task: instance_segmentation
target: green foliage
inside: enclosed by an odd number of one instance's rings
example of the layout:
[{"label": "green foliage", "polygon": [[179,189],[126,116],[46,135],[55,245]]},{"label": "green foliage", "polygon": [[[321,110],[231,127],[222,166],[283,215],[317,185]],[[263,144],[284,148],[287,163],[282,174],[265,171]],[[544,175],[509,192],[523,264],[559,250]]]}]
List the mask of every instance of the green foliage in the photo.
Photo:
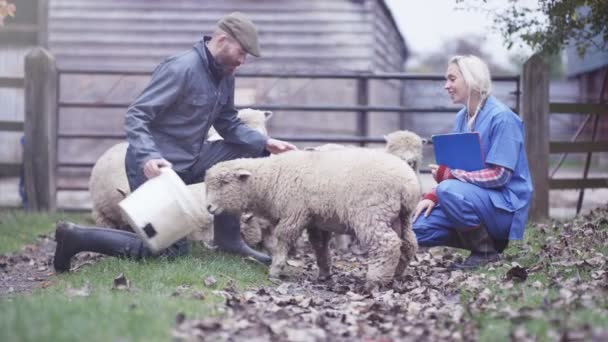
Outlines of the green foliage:
[{"label": "green foliage", "polygon": [[608,50],[608,1],[604,0],[541,0],[533,3],[537,6],[529,6],[518,0],[510,0],[507,10],[497,10],[489,7],[497,1],[487,0],[455,0],[457,4],[463,4],[466,8],[484,11],[493,16],[495,27],[503,36],[509,49],[517,42],[522,41],[534,50],[548,54],[556,54],[569,44],[573,44],[582,58],[592,47],[603,51]]},{"label": "green foliage", "polygon": [[[0,298],[0,341],[81,341],[85,336],[88,341],[169,341],[177,313],[183,313],[189,318],[202,318],[218,315],[224,311],[224,299],[213,291],[231,287],[240,290],[255,286],[267,284],[266,267],[245,261],[238,257],[208,251],[196,246],[191,255],[171,261],[155,259],[141,262],[108,258],[74,272],[51,277],[53,287],[10,298]],[[113,279],[122,273],[130,281],[129,290],[113,290]],[[204,280],[209,276],[217,278],[217,283],[207,287]]]},{"label": "green foliage", "polygon": [[18,210],[11,211],[5,210],[0,210],[0,254],[18,251],[23,245],[35,242],[37,236],[50,233],[54,231],[55,222],[61,219],[64,219],[76,222],[88,222],[88,215],[71,213],[31,213]]},{"label": "green foliage", "polygon": [[[472,318],[479,329],[478,341],[513,340],[525,340],[531,337],[536,340],[546,341],[557,340],[564,336],[576,336],[590,330],[608,326],[608,300],[596,286],[603,271],[601,266],[592,266],[591,257],[604,259],[608,250],[603,239],[608,231],[606,221],[600,218],[583,224],[566,222],[549,226],[531,225],[527,227],[525,240],[511,244],[504,254],[505,260],[511,260],[526,269],[528,277],[525,281],[507,280],[504,276],[512,265],[507,263],[497,266],[486,267],[472,274],[474,287],[464,287],[461,291],[461,302],[470,308]],[[486,291],[487,301],[480,300],[480,288]]]}]

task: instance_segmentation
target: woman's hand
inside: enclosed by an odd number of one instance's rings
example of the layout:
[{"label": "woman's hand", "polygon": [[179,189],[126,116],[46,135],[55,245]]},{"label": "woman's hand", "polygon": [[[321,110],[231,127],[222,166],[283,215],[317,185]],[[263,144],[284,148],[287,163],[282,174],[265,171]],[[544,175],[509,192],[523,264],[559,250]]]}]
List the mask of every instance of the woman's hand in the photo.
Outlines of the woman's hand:
[{"label": "woman's hand", "polygon": [[435,164],[428,164],[429,168],[430,168],[433,179],[437,180],[437,171],[439,167],[439,165]]},{"label": "woman's hand", "polygon": [[415,222],[419,216],[424,210],[425,212],[424,216],[427,217],[435,206],[436,204],[435,202],[429,199],[424,199],[418,203],[415,209],[414,214],[411,222]]}]

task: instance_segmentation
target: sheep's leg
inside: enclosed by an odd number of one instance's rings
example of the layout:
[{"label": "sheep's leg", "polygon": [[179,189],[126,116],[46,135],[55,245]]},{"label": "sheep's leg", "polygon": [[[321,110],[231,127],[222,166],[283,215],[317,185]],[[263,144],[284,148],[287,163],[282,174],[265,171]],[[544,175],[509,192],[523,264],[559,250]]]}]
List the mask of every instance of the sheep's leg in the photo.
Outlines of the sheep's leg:
[{"label": "sheep's leg", "polygon": [[331,237],[331,233],[327,231],[318,228],[314,226],[309,226],[307,229],[309,240],[313,248],[316,258],[319,269],[318,279],[322,281],[330,278],[331,274],[331,254],[329,248],[329,242]]},{"label": "sheep's leg", "polygon": [[[388,223],[380,221],[360,222],[353,225],[357,237],[361,243],[369,248],[369,253],[367,277],[367,286],[372,287],[378,284],[386,284],[391,281],[395,273],[401,252],[401,239]],[[370,214],[370,218],[376,215]]]},{"label": "sheep's leg", "polygon": [[278,278],[281,274],[286,264],[288,254],[290,247],[294,245],[306,225],[301,222],[297,217],[303,217],[303,215],[292,215],[294,216],[280,220],[275,229],[276,243],[272,257],[272,262],[269,271],[269,276],[272,278]]},{"label": "sheep's leg", "polygon": [[396,269],[395,273],[395,277],[399,277],[402,275],[409,264],[415,257],[416,252],[418,248],[417,241],[415,235],[413,231],[409,225],[404,228],[403,237],[401,243],[401,252],[399,262]]},{"label": "sheep's leg", "polygon": [[101,211],[96,209],[93,209],[92,213],[92,217],[94,221],[96,226],[101,227],[120,229],[117,225],[115,221],[110,219],[110,218]]},{"label": "sheep's leg", "polygon": [[341,252],[346,252],[349,250],[351,242],[351,236],[347,234],[334,234],[334,243],[335,249]]},{"label": "sheep's leg", "polygon": [[401,237],[401,252],[399,261],[395,273],[395,277],[399,277],[402,276],[406,268],[415,257],[418,248],[417,239],[412,229],[412,225],[410,219],[411,211],[402,206],[399,216],[393,220],[392,225],[393,230]]}]

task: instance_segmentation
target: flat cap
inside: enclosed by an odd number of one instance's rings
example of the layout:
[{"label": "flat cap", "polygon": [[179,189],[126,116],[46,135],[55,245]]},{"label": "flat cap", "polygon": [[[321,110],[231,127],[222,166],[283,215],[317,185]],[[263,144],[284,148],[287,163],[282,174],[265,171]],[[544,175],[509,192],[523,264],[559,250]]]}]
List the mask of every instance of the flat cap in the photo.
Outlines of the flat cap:
[{"label": "flat cap", "polygon": [[253,22],[240,12],[234,12],[225,16],[219,20],[217,26],[224,31],[231,35],[234,39],[238,41],[244,50],[248,53],[256,57],[261,57],[257,31]]}]

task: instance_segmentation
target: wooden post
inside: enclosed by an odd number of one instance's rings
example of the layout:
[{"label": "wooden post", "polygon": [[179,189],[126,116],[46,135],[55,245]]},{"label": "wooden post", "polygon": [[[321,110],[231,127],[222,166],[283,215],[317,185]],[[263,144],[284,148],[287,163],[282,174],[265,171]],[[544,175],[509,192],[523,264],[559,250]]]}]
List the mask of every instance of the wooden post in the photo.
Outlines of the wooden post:
[{"label": "wooden post", "polygon": [[525,142],[528,161],[534,189],[529,215],[530,221],[540,221],[548,219],[549,213],[549,138],[549,85],[548,68],[540,54],[535,54],[524,64],[522,81],[523,91],[521,113],[525,128]]},{"label": "wooden post", "polygon": [[57,95],[58,75],[54,58],[49,52],[42,48],[36,47],[25,56],[25,131],[24,154],[23,160],[25,172],[25,180],[29,209],[37,211],[47,210],[56,211],[56,174],[57,146]]},{"label": "wooden post", "polygon": [[38,45],[45,48],[48,48],[48,27],[49,5],[49,0],[38,0],[38,33],[37,37]]},{"label": "wooden post", "polygon": [[[360,106],[369,106],[369,80],[365,76],[361,76],[361,77],[357,79],[357,104]],[[363,110],[358,113],[357,122],[357,132],[360,137],[368,137],[368,110]],[[366,144],[362,142],[360,145],[365,146]]]}]

